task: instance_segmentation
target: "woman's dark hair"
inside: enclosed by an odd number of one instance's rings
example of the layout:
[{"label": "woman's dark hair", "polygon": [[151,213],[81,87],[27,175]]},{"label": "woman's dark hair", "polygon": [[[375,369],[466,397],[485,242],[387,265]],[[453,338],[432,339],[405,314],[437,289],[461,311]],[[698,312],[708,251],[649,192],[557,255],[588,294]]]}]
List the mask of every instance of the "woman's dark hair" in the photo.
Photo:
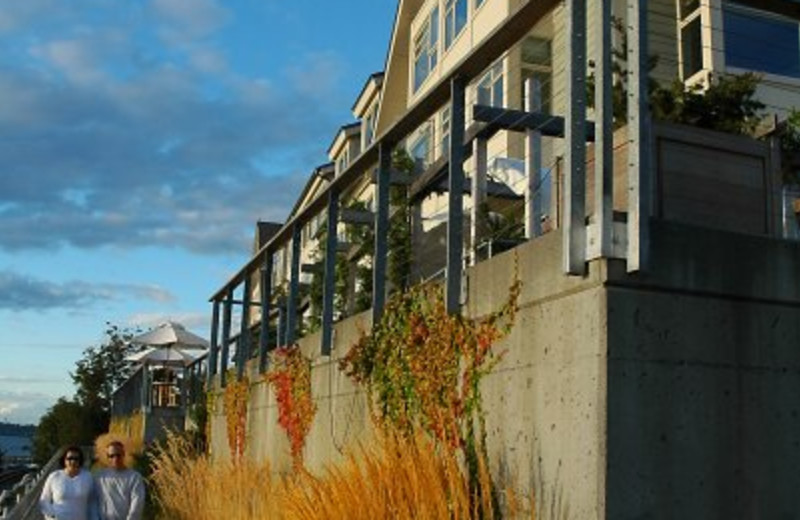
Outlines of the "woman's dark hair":
[{"label": "woman's dark hair", "polygon": [[60,459],[60,465],[63,469],[66,465],[66,458],[68,454],[73,453],[77,453],[79,458],[79,464],[82,468],[85,458],[82,449],[77,446],[73,445],[65,448]]}]

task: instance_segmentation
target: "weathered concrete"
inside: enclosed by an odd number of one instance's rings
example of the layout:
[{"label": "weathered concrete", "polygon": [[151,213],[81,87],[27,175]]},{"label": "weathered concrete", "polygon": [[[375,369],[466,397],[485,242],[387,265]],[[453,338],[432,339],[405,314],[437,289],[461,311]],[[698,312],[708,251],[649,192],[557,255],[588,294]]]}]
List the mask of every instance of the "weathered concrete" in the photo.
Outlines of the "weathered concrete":
[{"label": "weathered concrete", "polygon": [[[514,483],[521,490],[535,490],[541,515],[586,519],[681,518],[793,518],[800,509],[800,399],[800,244],[662,222],[653,223],[653,263],[644,274],[628,275],[623,262],[592,261],[584,278],[561,275],[561,233],[551,233],[469,269],[464,313],[480,317],[501,307],[515,274],[524,282],[517,321],[509,336],[498,347],[507,353],[482,387],[492,468],[501,481]],[[313,390],[319,409],[306,445],[305,460],[312,472],[340,459],[343,447],[368,440],[371,428],[364,395],[335,366],[369,322],[368,312],[336,325],[332,357],[319,357],[319,335],[304,338],[299,344],[314,359]],[[288,443],[277,423],[277,408],[265,382],[253,386],[248,425],[248,457],[269,460],[278,472],[289,468]],[[222,405],[219,401],[211,421],[214,456],[228,457]]]},{"label": "weathered concrete", "polygon": [[608,505],[607,518],[796,518],[800,509],[800,390],[800,244],[660,223],[654,225],[654,263],[648,274],[632,278],[620,274],[618,265],[613,267],[608,286]]}]

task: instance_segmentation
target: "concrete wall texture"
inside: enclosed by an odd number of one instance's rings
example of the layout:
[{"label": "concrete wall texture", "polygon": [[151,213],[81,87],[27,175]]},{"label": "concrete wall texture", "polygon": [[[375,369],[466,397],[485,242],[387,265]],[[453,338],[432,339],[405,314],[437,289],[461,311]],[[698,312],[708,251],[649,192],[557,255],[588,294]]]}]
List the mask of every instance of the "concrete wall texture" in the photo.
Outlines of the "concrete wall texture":
[{"label": "concrete wall texture", "polygon": [[[516,272],[523,282],[518,318],[512,332],[497,348],[507,350],[504,359],[484,383],[483,393],[492,468],[495,475],[523,490],[535,490],[541,517],[590,519],[725,518],[796,518],[800,513],[800,324],[800,244],[653,220],[650,264],[641,274],[629,275],[621,261],[594,261],[585,277],[568,277],[561,273],[561,235],[553,232],[469,269],[464,313],[480,317],[500,307]],[[358,335],[358,327],[370,326],[366,313],[337,324],[332,358],[320,358],[318,336],[301,339],[303,351],[314,357],[313,392],[319,407],[305,452],[306,463],[313,472],[339,460],[343,449],[368,440],[371,426],[364,396],[335,366]],[[253,385],[248,418],[248,456],[258,460],[268,459],[278,472],[289,467],[288,443],[278,424],[274,398],[263,381]],[[215,457],[229,457],[221,399],[212,418],[212,450]]]}]

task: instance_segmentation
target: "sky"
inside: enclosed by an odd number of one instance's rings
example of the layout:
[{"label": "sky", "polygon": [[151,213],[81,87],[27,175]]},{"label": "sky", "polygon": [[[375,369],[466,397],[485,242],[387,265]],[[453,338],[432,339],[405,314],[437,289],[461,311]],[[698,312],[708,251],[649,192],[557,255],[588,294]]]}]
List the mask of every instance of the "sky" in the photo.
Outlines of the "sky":
[{"label": "sky", "polygon": [[314,167],[327,161],[326,151],[340,125],[353,121],[351,107],[368,76],[384,67],[397,0],[223,0],[0,0],[0,421],[34,424],[60,396],[71,398],[76,390],[69,375],[86,348],[102,344],[107,322],[133,330],[146,330],[169,318],[197,333],[208,338],[211,307],[207,299],[249,259],[256,220],[284,221]]}]

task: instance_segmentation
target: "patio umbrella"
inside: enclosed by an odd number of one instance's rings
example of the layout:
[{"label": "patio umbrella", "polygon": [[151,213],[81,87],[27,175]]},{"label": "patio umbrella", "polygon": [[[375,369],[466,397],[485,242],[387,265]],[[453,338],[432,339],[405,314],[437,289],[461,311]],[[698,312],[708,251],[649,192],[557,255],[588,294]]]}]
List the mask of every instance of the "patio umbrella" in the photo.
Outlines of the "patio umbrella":
[{"label": "patio umbrella", "polygon": [[170,347],[151,347],[142,351],[129,355],[125,359],[132,362],[151,365],[173,366],[186,367],[194,361],[195,357],[182,349]]},{"label": "patio umbrella", "polygon": [[176,322],[168,321],[147,332],[134,337],[130,341],[131,344],[157,347],[162,347],[169,346],[181,349],[190,349],[195,348],[206,349],[209,345],[207,340],[186,330],[184,326]]}]

